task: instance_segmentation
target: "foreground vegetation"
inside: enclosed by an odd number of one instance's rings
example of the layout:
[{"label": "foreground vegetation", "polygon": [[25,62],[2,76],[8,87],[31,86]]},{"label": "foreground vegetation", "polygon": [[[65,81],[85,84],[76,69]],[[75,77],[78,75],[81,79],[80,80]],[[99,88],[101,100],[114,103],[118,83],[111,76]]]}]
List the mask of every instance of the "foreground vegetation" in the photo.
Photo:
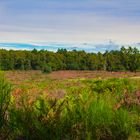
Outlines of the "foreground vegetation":
[{"label": "foreground vegetation", "polygon": [[129,139],[131,140],[136,139],[140,139],[140,79],[124,79],[122,78],[118,79],[114,78],[101,80],[99,79],[79,79],[54,80],[49,79],[41,82],[25,81],[31,83],[28,85],[12,85],[5,80],[5,79],[2,73],[0,76],[0,138],[6,140],[4,139],[16,140],[14,139],[34,140],[42,140],[46,139],[57,140],[113,140],[123,139],[121,140]]},{"label": "foreground vegetation", "polygon": [[52,71],[63,70],[97,70],[118,71],[140,71],[140,53],[138,49],[130,47],[126,50],[123,46],[120,50],[112,51],[108,52],[107,50],[105,53],[87,53],[84,51],[78,51],[74,50],[72,51],[68,51],[65,49],[59,49],[56,53],[47,51],[48,50],[44,50],[36,51],[38,50],[26,51],[20,50],[16,51],[12,50],[5,50],[1,49],[0,52],[0,69],[3,70],[41,70],[46,73],[48,73]]}]

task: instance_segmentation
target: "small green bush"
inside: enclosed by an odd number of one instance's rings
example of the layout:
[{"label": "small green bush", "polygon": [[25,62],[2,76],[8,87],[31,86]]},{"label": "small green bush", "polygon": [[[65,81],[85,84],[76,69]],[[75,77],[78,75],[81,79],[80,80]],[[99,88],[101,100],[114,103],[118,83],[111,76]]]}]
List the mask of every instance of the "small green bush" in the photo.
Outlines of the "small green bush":
[{"label": "small green bush", "polygon": [[100,94],[106,93],[119,94],[123,94],[125,92],[132,93],[134,91],[135,87],[136,86],[132,85],[128,79],[122,79],[114,78],[110,78],[112,79],[98,80],[91,80],[85,81],[89,84],[88,85],[91,89],[93,91]]},{"label": "small green bush", "polygon": [[44,65],[43,67],[42,65],[42,72],[47,74],[52,72],[52,68],[48,65]]}]

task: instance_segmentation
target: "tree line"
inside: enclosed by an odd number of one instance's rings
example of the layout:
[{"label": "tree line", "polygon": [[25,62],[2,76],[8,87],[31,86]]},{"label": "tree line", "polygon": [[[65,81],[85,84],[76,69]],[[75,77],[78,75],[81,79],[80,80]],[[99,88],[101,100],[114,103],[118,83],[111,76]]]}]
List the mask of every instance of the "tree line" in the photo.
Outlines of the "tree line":
[{"label": "tree line", "polygon": [[58,51],[57,52],[53,52],[45,50],[39,50],[34,49],[30,51],[26,50],[10,50],[0,49],[0,69],[3,70],[43,70],[47,69],[55,71],[60,70],[97,70],[118,71],[140,71],[140,51],[136,48],[128,47],[130,48],[127,48],[123,47],[119,50],[106,51],[105,53],[99,53],[101,52],[95,53],[88,53],[84,51],[78,51],[74,50],[72,51],[68,51],[65,49],[58,49]]}]

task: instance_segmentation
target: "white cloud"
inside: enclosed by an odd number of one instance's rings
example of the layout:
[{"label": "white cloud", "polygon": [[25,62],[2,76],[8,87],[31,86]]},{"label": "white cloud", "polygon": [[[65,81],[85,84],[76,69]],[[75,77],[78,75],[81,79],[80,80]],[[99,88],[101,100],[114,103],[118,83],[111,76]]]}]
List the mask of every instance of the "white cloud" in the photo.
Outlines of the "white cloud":
[{"label": "white cloud", "polygon": [[139,42],[140,36],[140,20],[139,16],[140,8],[140,2],[137,0],[122,0],[124,1],[118,0],[119,1],[111,0],[101,0],[97,1],[87,0],[88,1],[80,0],[75,1],[73,0],[69,1],[63,0],[58,1],[58,0],[25,0],[0,0],[0,41],[5,42],[3,41],[10,42],[42,42],[46,41],[55,42],[101,42],[110,39],[114,40],[117,42]]}]

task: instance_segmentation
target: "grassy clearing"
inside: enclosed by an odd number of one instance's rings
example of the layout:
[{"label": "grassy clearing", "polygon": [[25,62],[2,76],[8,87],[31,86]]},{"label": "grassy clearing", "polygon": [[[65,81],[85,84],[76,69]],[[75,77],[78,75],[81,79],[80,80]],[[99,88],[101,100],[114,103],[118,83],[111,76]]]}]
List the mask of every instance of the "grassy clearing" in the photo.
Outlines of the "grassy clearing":
[{"label": "grassy clearing", "polygon": [[85,79],[87,78],[65,79],[61,80],[57,79],[44,79],[37,82],[36,78],[30,79],[30,78],[23,81],[19,84],[14,83],[12,87],[1,75],[0,82],[0,105],[1,109],[0,115],[1,119],[0,128],[0,138],[13,140],[18,139],[33,140],[31,139],[40,140],[48,139],[55,140],[115,140],[140,139],[140,79],[125,79],[121,78],[98,79]]}]

